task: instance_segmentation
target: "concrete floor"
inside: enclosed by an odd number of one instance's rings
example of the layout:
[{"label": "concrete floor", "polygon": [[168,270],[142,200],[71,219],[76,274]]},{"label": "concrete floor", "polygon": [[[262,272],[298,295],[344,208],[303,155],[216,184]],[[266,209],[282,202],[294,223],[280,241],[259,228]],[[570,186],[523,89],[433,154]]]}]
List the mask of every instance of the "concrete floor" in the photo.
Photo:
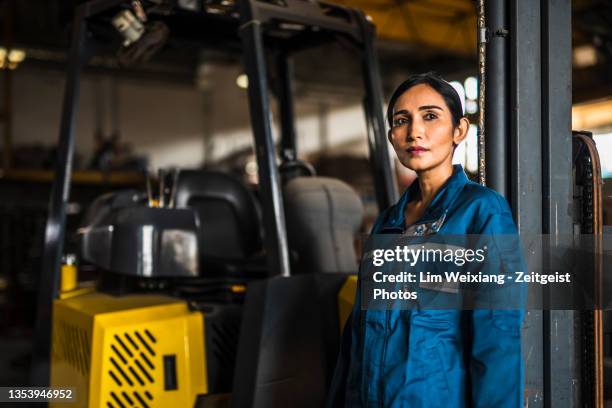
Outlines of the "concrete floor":
[{"label": "concrete floor", "polygon": [[6,335],[0,336],[0,386],[22,386],[28,384],[28,375],[30,360],[31,343],[32,337],[21,334],[16,334],[12,335]]}]

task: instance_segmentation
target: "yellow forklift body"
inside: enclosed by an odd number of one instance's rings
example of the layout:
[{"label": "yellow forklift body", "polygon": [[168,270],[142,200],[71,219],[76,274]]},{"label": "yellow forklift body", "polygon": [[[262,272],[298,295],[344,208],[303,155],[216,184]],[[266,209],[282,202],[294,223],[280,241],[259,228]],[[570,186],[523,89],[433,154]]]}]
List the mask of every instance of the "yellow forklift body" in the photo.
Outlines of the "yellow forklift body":
[{"label": "yellow forklift body", "polygon": [[205,394],[207,390],[207,380],[204,337],[204,318],[202,313],[189,310],[186,302],[171,297],[159,295],[129,295],[117,297],[101,293],[89,293],[54,301],[53,320],[51,374],[51,387],[74,387],[77,403],[51,403],[50,407],[70,406],[87,408],[132,406],[147,407],[192,407],[198,394]]},{"label": "yellow forklift body", "polygon": [[357,287],[357,275],[352,275],[348,277],[338,293],[338,301],[339,323],[339,328],[341,333],[350,314],[354,303]]}]

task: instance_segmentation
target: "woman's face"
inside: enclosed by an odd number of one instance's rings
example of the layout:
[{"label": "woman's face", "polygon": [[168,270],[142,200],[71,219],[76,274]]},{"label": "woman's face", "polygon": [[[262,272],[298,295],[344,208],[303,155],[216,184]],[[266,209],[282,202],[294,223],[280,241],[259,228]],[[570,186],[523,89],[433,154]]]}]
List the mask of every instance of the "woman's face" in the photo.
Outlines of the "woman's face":
[{"label": "woman's face", "polygon": [[425,84],[419,84],[406,91],[397,99],[393,111],[393,125],[389,133],[389,140],[393,146],[400,162],[406,167],[418,172],[435,168],[441,165],[452,165],[453,143],[457,144],[465,138],[469,124],[464,117],[457,127],[453,127],[452,115],[443,97],[431,87]]}]

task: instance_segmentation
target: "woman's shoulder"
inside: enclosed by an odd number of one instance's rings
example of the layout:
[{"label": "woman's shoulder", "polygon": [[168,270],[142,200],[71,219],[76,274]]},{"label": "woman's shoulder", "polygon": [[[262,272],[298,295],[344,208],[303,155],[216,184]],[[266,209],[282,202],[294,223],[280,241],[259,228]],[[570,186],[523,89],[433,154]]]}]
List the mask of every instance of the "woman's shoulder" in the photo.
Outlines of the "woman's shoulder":
[{"label": "woman's shoulder", "polygon": [[465,186],[461,194],[462,201],[478,209],[481,215],[490,214],[494,214],[511,213],[509,205],[505,198],[495,190],[472,181],[468,181]]},{"label": "woman's shoulder", "polygon": [[506,199],[500,194],[494,190],[474,182],[469,181],[463,189],[459,199],[460,203],[457,209],[459,213],[463,213],[469,220],[468,233],[478,234],[491,233],[501,233],[514,234],[516,231],[516,226],[510,208]]}]

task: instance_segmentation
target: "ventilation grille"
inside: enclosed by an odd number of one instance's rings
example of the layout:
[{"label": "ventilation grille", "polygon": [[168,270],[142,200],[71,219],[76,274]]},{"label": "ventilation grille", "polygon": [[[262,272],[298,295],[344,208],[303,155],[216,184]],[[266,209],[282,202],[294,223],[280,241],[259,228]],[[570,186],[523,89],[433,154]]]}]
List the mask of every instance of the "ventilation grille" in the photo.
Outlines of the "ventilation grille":
[{"label": "ventilation grille", "polygon": [[239,333],[239,328],[236,322],[214,322],[212,325],[212,335],[213,353],[223,367],[233,368],[235,365],[235,360],[237,352]]},{"label": "ventilation grille", "polygon": [[66,362],[82,375],[86,377],[89,373],[90,361],[90,338],[87,330],[71,324],[63,320],[59,320],[54,327],[53,336],[53,355],[57,360]]},{"label": "ventilation grille", "polygon": [[138,407],[151,408],[153,397],[150,388],[155,382],[157,370],[156,348],[157,338],[147,329],[142,330],[116,333],[110,343],[110,368],[107,374],[111,380],[112,387],[107,399],[107,408],[113,408]]}]

